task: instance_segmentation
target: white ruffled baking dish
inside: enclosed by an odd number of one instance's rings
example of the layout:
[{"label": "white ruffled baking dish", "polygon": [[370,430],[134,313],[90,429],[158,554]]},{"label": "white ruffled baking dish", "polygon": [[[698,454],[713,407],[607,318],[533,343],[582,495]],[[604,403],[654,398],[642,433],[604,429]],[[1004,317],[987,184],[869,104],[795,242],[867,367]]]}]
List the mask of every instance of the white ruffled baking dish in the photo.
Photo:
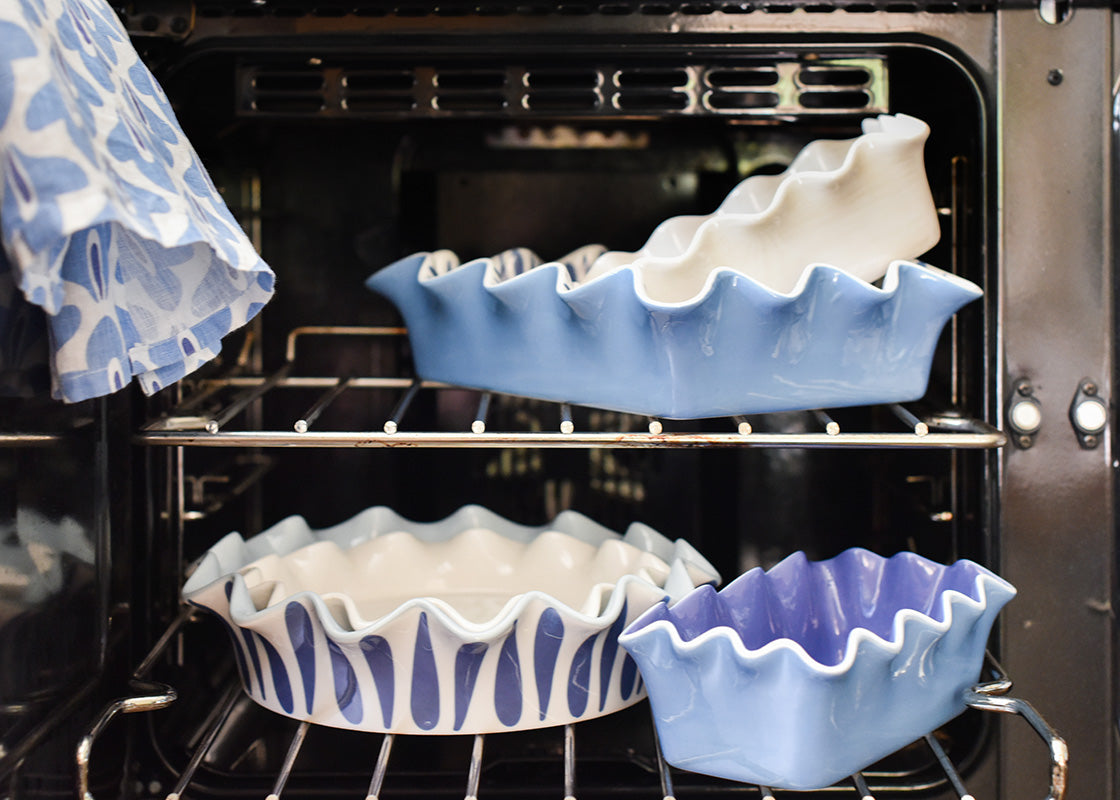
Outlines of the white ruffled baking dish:
[{"label": "white ruffled baking dish", "polygon": [[371,508],[335,528],[313,531],[301,517],[291,517],[246,542],[237,532],[224,537],[202,559],[182,590],[184,600],[219,615],[230,633],[246,693],[258,703],[281,714],[329,726],[369,731],[423,734],[485,733],[545,727],[597,717],[627,707],[646,696],[634,661],[618,648],[617,637],[624,627],[657,602],[677,599],[698,585],[720,580],[712,566],[684,540],[672,542],[647,526],[635,522],[623,537],[574,512],[564,512],[546,526],[521,526],[477,506],[467,506],[440,522],[416,524],[383,507]]},{"label": "white ruffled baking dish", "polygon": [[884,276],[891,261],[915,259],[935,245],[940,237],[940,225],[925,170],[924,145],[931,130],[921,119],[899,114],[865,119],[861,137],[844,140],[815,140],[806,146],[782,174],[750,176],[739,184],[713,214],[675,217],[662,222],[639,252],[607,251],[597,258],[584,279],[590,281],[621,267],[633,268],[640,296],[658,304],[687,303],[707,294],[718,269],[731,269],[778,293],[792,293],[810,264],[826,263],[864,281],[873,282]]}]

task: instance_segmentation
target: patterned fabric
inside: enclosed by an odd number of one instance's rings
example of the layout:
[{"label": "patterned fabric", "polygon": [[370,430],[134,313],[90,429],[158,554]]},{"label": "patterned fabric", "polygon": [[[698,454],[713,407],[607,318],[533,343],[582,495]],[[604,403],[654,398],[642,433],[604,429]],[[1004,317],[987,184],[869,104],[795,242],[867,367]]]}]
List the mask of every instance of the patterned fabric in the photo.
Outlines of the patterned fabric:
[{"label": "patterned fabric", "polygon": [[114,392],[136,377],[145,392],[152,393],[184,376],[218,354],[221,337],[250,320],[272,296],[274,275],[257,254],[226,207],[177,122],[163,92],[139,58],[117,18],[102,0],[5,0],[0,3],[0,235],[0,391],[26,391],[28,381],[41,383],[45,372],[36,362],[49,348],[52,395],[70,402]]}]

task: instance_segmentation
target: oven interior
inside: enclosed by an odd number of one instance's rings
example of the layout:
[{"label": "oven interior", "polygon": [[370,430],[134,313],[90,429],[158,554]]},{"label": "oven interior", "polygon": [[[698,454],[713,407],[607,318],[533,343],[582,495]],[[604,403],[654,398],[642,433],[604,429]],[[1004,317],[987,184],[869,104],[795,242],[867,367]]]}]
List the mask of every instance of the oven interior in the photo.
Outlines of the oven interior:
[{"label": "oven interior", "polygon": [[[390,754],[380,736],[301,726],[256,706],[237,690],[237,668],[220,624],[182,609],[179,590],[194,561],[230,530],[251,535],[295,513],[317,528],[336,524],[373,505],[386,505],[413,520],[436,521],[473,502],[520,523],[541,524],[570,507],[618,531],[637,520],[696,546],[728,580],[754,566],[770,566],[798,549],[820,559],[858,545],[886,555],[908,549],[942,562],[968,557],[997,570],[996,438],[978,447],[970,436],[993,417],[994,281],[988,90],[949,47],[885,36],[856,42],[835,38],[635,36],[581,46],[568,39],[399,38],[374,47],[307,36],[271,46],[240,47],[235,39],[182,50],[153,39],[146,54],[216,183],[278,277],[277,294],[258,321],[226,342],[219,363],[131,409],[132,531],[113,591],[132,599],[123,649],[145,678],[174,687],[179,699],[161,712],[130,715],[92,748],[90,782],[93,796],[306,797],[531,796],[722,796],[762,790],[662,767],[646,704],[573,727],[484,737],[394,737]],[[858,136],[860,120],[876,113],[908,113],[930,124],[925,163],[942,225],[941,241],[923,259],[982,285],[986,297],[962,309],[941,337],[926,398],[915,404],[769,414],[734,420],[657,421],[667,434],[774,432],[779,445],[690,447],[634,445],[651,429],[649,418],[495,395],[485,418],[486,431],[618,432],[619,446],[408,446],[410,431],[465,433],[478,418],[479,392],[426,386],[402,406],[414,369],[396,309],[361,285],[369,274],[411,252],[448,248],[469,259],[521,245],[552,259],[590,242],[635,250],[663,218],[711,211],[744,177],[780,172],[809,140]],[[918,741],[830,792],[958,797],[957,775],[977,794],[994,786],[999,715],[970,710],[925,741]],[[402,446],[300,445],[293,428],[341,378],[359,379],[316,411],[312,430],[377,440],[392,419]],[[963,434],[942,447],[922,443],[909,412]],[[19,774],[24,786],[55,786],[31,764]],[[808,445],[805,437],[838,427],[835,446]],[[221,436],[249,431],[261,437],[220,447]],[[362,385],[361,376],[399,379],[391,386]],[[848,432],[868,432],[871,445],[850,443]],[[938,745],[956,768],[948,774],[938,760]]]}]

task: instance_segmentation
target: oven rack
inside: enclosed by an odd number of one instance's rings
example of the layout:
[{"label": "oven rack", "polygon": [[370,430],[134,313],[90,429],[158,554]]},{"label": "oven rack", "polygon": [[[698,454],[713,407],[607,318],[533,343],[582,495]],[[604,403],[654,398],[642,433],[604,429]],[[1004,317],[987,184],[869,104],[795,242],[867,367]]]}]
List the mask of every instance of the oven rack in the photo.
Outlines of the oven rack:
[{"label": "oven rack", "polygon": [[[226,376],[198,381],[196,391],[165,414],[143,425],[135,440],[146,445],[232,447],[488,448],[529,447],[638,448],[761,447],[832,448],[929,448],[994,449],[1006,444],[1006,435],[988,423],[954,410],[921,414],[899,403],[885,406],[889,413],[874,415],[888,421],[878,430],[844,430],[827,408],[806,412],[792,429],[770,431],[770,419],[789,420],[790,414],[728,417],[701,421],[705,429],[697,433],[695,424],[622,414],[613,415],[628,422],[617,430],[580,429],[570,404],[538,401],[556,425],[550,430],[493,430],[489,415],[496,393],[476,390],[476,410],[466,430],[448,432],[412,429],[409,413],[420,392],[464,391],[461,387],[409,377],[329,376],[294,376],[298,341],[311,337],[360,337],[372,340],[405,337],[407,330],[399,327],[340,326],[306,326],[293,329],[288,335],[285,362],[269,375],[242,375],[237,365]],[[390,392],[395,401],[380,430],[313,430],[321,415],[345,393],[357,391]],[[302,414],[291,419],[286,429],[254,429],[243,424],[249,409],[288,389],[316,390],[318,394]]]},{"label": "oven rack", "polygon": [[[135,671],[130,684],[136,693],[107,703],[76,749],[78,796],[84,800],[95,800],[89,785],[90,760],[95,741],[118,715],[157,710],[168,706],[178,698],[174,688],[148,679],[148,674],[176,640],[186,624],[199,620],[198,610],[185,606]],[[1048,750],[1050,783],[1046,800],[1063,800],[1067,783],[1068,753],[1065,743],[1029,702],[1009,695],[1013,683],[989,652],[984,667],[985,680],[966,691],[964,699],[970,709],[1021,716],[1042,740]],[[237,683],[230,683],[206,720],[190,758],[165,800],[184,800],[197,771],[239,702],[248,703]],[[939,742],[933,731],[923,737],[944,779],[916,788],[925,790],[944,784],[961,800],[973,800],[958,769]],[[307,736],[319,727],[301,720],[290,739],[285,757],[265,800],[281,800]],[[393,746],[402,734],[382,734],[378,753],[364,800],[378,800],[388,774]],[[563,800],[577,800],[576,771],[576,724],[563,726]],[[486,800],[479,792],[486,735],[473,735],[470,760],[466,767],[464,800]],[[661,800],[677,800],[671,767],[665,762],[654,730],[653,736]],[[857,772],[847,780],[821,791],[846,795],[854,791],[859,800],[875,800],[866,775]],[[772,800],[801,793],[754,786],[761,800]],[[751,786],[739,785],[751,796]]]}]

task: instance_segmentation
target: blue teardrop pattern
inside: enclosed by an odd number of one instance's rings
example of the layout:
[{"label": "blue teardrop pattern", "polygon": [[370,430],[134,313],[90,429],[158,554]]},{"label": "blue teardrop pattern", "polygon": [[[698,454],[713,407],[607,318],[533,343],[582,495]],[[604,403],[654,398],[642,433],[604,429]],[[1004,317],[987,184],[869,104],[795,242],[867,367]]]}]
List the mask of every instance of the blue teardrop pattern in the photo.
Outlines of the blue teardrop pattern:
[{"label": "blue teardrop pattern", "polygon": [[594,633],[582,643],[575,653],[569,673],[568,684],[568,702],[569,712],[572,717],[578,718],[584,714],[588,701],[591,670],[591,663],[594,646],[598,635]]},{"label": "blue teardrop pattern", "polygon": [[637,664],[629,653],[625,653],[621,672],[620,689],[622,698],[624,701],[629,699],[632,694],[636,691],[637,668]]},{"label": "blue teardrop pattern", "polygon": [[599,710],[604,712],[610,686],[610,680],[615,660],[619,651],[618,638],[625,626],[627,611],[627,604],[625,601],[618,616],[606,633],[600,657]]},{"label": "blue teardrop pattern", "polygon": [[558,657],[564,634],[564,626],[559,612],[553,608],[546,608],[539,619],[534,642],[534,671],[538,695],[539,718],[542,722],[546,719]]},{"label": "blue teardrop pattern", "polygon": [[315,645],[314,628],[309,613],[299,602],[292,601],[285,607],[285,620],[288,633],[302,678],[306,709],[309,714],[313,713],[316,674],[315,659]]},{"label": "blue teardrop pattern", "polygon": [[483,659],[488,649],[488,645],[482,642],[463,644],[457,652],[454,671],[455,713],[454,730],[460,730],[465,720]]},{"label": "blue teardrop pattern", "polygon": [[253,632],[241,627],[240,632],[245,642],[246,648],[250,656],[260,691],[262,701],[267,699],[261,664],[253,636]]},{"label": "blue teardrop pattern", "polygon": [[495,710],[500,722],[508,727],[515,725],[521,718],[523,692],[519,659],[516,637],[516,622],[500,650],[495,679]]},{"label": "blue teardrop pattern", "polygon": [[370,635],[360,641],[359,646],[369,668],[378,694],[385,729],[391,728],[394,708],[394,692],[395,688],[394,667],[391,646],[383,636]]},{"label": "blue teardrop pattern", "polygon": [[[252,686],[251,680],[247,666],[246,658],[233,626],[222,617],[219,617],[227,632],[232,642],[239,673],[243,684],[250,693]],[[233,582],[229,580],[224,587],[225,594],[228,602],[231,597]]]},{"label": "blue teardrop pattern", "polygon": [[294,709],[294,699],[289,677],[282,658],[277,650],[267,639],[262,636],[258,638],[264,648],[269,665],[273,686],[280,706],[287,713],[292,713]]},{"label": "blue teardrop pattern", "polygon": [[356,674],[349,660],[339,645],[328,639],[327,641],[334,683],[335,696],[339,709],[345,718],[352,724],[359,724],[363,717],[363,706],[361,693]]},{"label": "blue teardrop pattern", "polygon": [[414,651],[411,690],[411,711],[415,724],[423,730],[432,730],[439,722],[439,682],[426,613],[421,612]]}]

